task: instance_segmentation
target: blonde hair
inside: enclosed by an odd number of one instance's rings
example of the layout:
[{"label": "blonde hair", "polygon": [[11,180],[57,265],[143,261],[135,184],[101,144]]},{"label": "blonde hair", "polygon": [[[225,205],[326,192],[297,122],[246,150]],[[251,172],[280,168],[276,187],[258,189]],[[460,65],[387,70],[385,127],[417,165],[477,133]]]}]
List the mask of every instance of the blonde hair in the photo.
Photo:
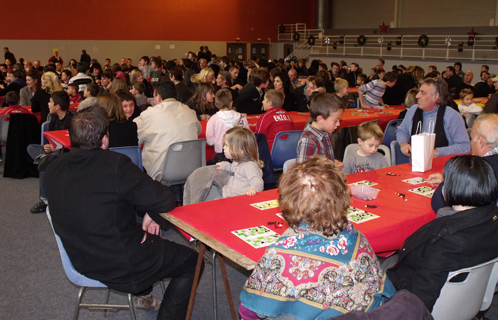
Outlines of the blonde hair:
[{"label": "blonde hair", "polygon": [[460,92],[459,96],[462,101],[467,95],[474,95],[474,92],[470,89],[462,89]]},{"label": "blonde hair", "polygon": [[274,89],[271,89],[267,91],[266,90],[265,97],[267,101],[272,103],[272,107],[279,108],[281,108],[282,107],[284,102],[285,96],[282,92],[279,91]]},{"label": "blonde hair", "polygon": [[336,92],[339,92],[339,90],[345,87],[349,87],[349,85],[348,81],[344,79],[339,78],[335,80],[334,87],[334,88]]},{"label": "blonde hair", "polygon": [[235,160],[240,164],[245,156],[246,156],[252,161],[256,162],[260,168],[264,168],[264,163],[259,159],[259,155],[257,141],[255,136],[253,132],[249,129],[237,126],[236,127],[229,129],[226,133],[224,137],[224,141],[227,148],[231,156]]},{"label": "blonde hair", "polygon": [[405,97],[404,104],[406,108],[409,108],[415,104],[417,104],[417,100],[416,95],[418,94],[419,90],[414,88],[411,88],[407,93]]},{"label": "blonde hair", "polygon": [[214,79],[215,74],[213,70],[210,68],[205,68],[201,70],[200,73],[192,75],[190,79],[193,83],[207,82],[206,79],[210,74]]},{"label": "blonde hair", "polygon": [[100,95],[97,99],[95,106],[103,108],[107,112],[109,120],[119,122],[117,123],[125,122],[127,119],[122,106],[121,100],[116,94],[112,93],[108,93]]},{"label": "blonde hair", "polygon": [[58,77],[52,72],[47,72],[43,74],[41,78],[45,85],[41,87],[46,90],[49,93],[60,91],[64,91],[60,84]]},{"label": "blonde hair", "polygon": [[302,221],[306,222],[310,228],[316,231],[321,232],[326,236],[331,236],[338,233],[346,228],[347,224],[347,210],[350,204],[351,198],[351,194],[344,175],[337,167],[333,161],[327,158],[315,155],[307,161],[295,164],[285,173],[281,177],[279,183],[279,206],[283,216],[290,227],[295,228],[299,226]]},{"label": "blonde hair", "polygon": [[130,83],[132,83],[136,82],[136,78],[138,78],[138,76],[142,74],[143,75],[142,71],[139,69],[133,69],[130,73]]},{"label": "blonde hair", "polygon": [[372,122],[364,122],[359,125],[357,130],[358,134],[358,138],[362,140],[363,141],[365,141],[373,137],[375,139],[383,142],[384,134],[381,128],[376,124]]}]

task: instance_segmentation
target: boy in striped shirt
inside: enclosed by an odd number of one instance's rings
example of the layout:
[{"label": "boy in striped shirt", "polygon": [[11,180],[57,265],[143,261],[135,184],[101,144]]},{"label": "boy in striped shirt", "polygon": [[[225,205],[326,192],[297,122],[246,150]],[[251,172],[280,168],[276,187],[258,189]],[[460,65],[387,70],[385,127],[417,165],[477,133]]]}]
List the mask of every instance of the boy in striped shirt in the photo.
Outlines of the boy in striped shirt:
[{"label": "boy in striped shirt", "polygon": [[361,105],[364,108],[368,108],[372,107],[376,109],[382,109],[389,106],[384,103],[382,98],[385,92],[387,86],[392,87],[394,86],[397,80],[397,75],[392,72],[387,72],[382,79],[374,80],[360,87],[358,91]]}]

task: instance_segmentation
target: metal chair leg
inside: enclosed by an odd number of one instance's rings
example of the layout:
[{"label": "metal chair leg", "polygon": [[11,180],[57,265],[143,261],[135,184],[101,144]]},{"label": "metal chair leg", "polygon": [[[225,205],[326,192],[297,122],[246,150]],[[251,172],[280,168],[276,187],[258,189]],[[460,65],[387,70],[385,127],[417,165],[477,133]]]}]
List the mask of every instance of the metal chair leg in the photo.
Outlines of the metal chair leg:
[{"label": "metal chair leg", "polygon": [[79,291],[76,305],[73,317],[73,320],[78,320],[79,308],[81,301],[83,293],[86,288],[81,286]]},{"label": "metal chair leg", "polygon": [[132,320],[136,320],[135,311],[135,309],[133,301],[133,297],[131,293],[128,294],[128,299],[130,312],[131,318]]},{"label": "metal chair leg", "polygon": [[[108,287],[106,295],[106,304],[110,304],[109,303],[110,290]],[[107,309],[104,309],[104,318],[105,318],[107,313]]]},{"label": "metal chair leg", "polygon": [[166,290],[163,278],[160,282],[160,284],[162,291],[164,297],[164,295]]}]

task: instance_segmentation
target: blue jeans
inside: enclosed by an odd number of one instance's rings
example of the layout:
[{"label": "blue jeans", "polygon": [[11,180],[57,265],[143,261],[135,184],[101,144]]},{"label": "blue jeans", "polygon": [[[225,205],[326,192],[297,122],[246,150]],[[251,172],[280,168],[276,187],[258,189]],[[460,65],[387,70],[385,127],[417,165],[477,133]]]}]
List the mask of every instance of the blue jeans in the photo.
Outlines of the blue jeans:
[{"label": "blue jeans", "polygon": [[[27,151],[34,161],[39,155],[43,154],[50,155],[46,153],[45,153],[43,145],[31,144],[27,146]],[[47,193],[45,184],[44,171],[43,171],[39,173],[39,191],[40,199],[47,203]],[[53,155],[58,155],[60,151],[56,151],[49,154]]]}]

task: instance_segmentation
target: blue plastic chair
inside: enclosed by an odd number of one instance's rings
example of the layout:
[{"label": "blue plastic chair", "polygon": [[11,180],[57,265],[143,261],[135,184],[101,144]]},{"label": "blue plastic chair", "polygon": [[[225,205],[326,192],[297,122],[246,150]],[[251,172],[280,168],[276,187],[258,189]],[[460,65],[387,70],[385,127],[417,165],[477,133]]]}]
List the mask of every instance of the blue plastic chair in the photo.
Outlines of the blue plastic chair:
[{"label": "blue plastic chair", "polygon": [[391,120],[387,125],[384,132],[384,138],[382,144],[388,146],[390,146],[392,141],[397,139],[396,138],[396,132],[398,128],[401,124],[403,120],[404,119],[394,119],[396,120]]},{"label": "blue plastic chair", "polygon": [[[132,320],[136,320],[135,311],[135,307],[134,307],[132,294],[128,292],[128,305],[122,305],[108,304],[110,289],[105,285],[98,281],[86,277],[75,270],[67,254],[59,236],[58,236],[53,227],[51,216],[48,207],[47,208],[46,213],[56,239],[62,262],[65,273],[68,279],[74,284],[80,287],[78,295],[77,302],[74,313],[73,320],[77,320],[80,307],[86,307],[96,309],[101,309],[105,310],[110,309],[129,309]],[[106,304],[99,304],[81,303],[84,290],[89,287],[94,288],[107,288],[106,300]]]},{"label": "blue plastic chair", "polygon": [[125,147],[119,147],[109,148],[110,151],[112,151],[127,155],[132,161],[135,164],[142,170],[143,170],[142,161],[142,156],[140,147],[136,146],[129,146]]},{"label": "blue plastic chair", "polygon": [[303,131],[285,131],[278,133],[275,137],[271,152],[271,156],[274,169],[278,170],[282,170],[285,162],[290,159],[296,158],[297,154],[297,146]]},{"label": "blue plastic chair", "polygon": [[393,140],[390,145],[391,151],[391,160],[392,166],[397,165],[408,163],[411,163],[410,158],[405,156],[401,151],[400,146],[397,141],[398,140]]},{"label": "blue plastic chair", "polygon": [[45,121],[47,122],[42,123],[41,128],[41,145],[44,146],[44,145],[49,143],[47,138],[45,137],[43,133],[47,131],[48,131],[49,127],[49,121]]}]

